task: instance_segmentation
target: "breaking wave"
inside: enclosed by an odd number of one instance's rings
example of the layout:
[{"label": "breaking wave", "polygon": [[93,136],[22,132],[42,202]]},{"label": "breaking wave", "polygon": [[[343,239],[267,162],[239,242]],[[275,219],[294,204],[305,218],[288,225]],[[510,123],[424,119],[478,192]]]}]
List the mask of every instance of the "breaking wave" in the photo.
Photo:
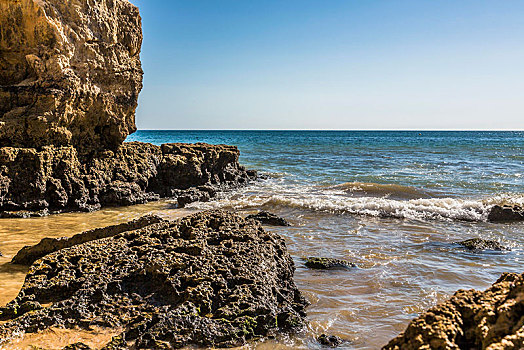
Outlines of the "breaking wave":
[{"label": "breaking wave", "polygon": [[[428,193],[409,187],[395,185],[359,184],[353,183],[321,188],[312,186],[288,185],[279,185],[273,182],[262,184],[236,192],[206,203],[193,203],[189,207],[196,209],[253,209],[258,208],[268,210],[274,207],[284,207],[297,209],[367,216],[425,220],[448,220],[487,221],[490,210],[495,205],[509,205],[524,206],[524,194],[506,194],[485,198],[433,198],[397,199],[391,198],[390,191],[397,190],[396,197],[400,197],[398,191],[409,194]],[[366,189],[365,196],[355,197],[347,194],[355,186]]]},{"label": "breaking wave", "polygon": [[394,184],[382,184],[358,182],[349,182],[339,185],[333,186],[332,189],[339,189],[351,194],[364,195],[375,197],[385,197],[399,199],[409,199],[430,198],[435,197],[435,194],[413,187]]}]

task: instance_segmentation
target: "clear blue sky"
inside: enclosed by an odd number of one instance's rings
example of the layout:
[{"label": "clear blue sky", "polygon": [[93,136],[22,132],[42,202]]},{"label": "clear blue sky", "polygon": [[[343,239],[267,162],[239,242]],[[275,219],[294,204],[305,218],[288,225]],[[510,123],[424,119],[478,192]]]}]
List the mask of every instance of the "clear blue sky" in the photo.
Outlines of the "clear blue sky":
[{"label": "clear blue sky", "polygon": [[524,0],[448,0],[378,1],[364,0],[130,0],[141,9],[144,33],[142,56],[145,77],[137,114],[138,129],[524,129]]}]

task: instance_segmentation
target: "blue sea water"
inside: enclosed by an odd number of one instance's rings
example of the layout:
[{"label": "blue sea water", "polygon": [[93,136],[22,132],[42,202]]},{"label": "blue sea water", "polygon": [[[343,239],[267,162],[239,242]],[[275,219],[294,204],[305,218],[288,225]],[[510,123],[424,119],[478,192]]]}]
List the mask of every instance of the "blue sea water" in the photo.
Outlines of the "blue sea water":
[{"label": "blue sea water", "polygon": [[524,191],[524,132],[498,131],[219,131],[152,131],[140,130],[129,137],[127,141],[139,141],[157,144],[172,142],[198,142],[237,145],[241,153],[241,162],[249,168],[271,173],[285,173],[297,180],[317,184],[333,185],[350,182],[383,183],[411,186],[432,191],[441,195],[462,196],[481,196],[505,193],[520,193]]},{"label": "blue sea water", "polygon": [[[524,273],[524,223],[490,223],[487,218],[490,208],[497,204],[524,205],[524,132],[386,131],[149,131],[141,130],[130,136],[127,141],[139,141],[157,144],[176,142],[227,144],[239,146],[241,164],[262,173],[262,179],[246,187],[221,195],[209,202],[192,204],[185,210],[199,210],[221,208],[247,214],[263,209],[287,218],[293,226],[267,228],[282,235],[296,264],[295,282],[311,304],[307,312],[310,323],[308,334],[296,339],[281,339],[275,343],[263,342],[252,347],[262,349],[285,348],[320,348],[313,338],[322,333],[335,334],[348,341],[342,347],[349,349],[378,349],[403,330],[411,319],[435,304],[447,299],[457,290],[463,288],[486,289],[504,272]],[[303,257],[322,256],[349,260],[359,266],[349,271],[311,271],[304,266]],[[470,251],[456,243],[471,238],[479,238],[497,241],[509,249],[504,251]]]}]

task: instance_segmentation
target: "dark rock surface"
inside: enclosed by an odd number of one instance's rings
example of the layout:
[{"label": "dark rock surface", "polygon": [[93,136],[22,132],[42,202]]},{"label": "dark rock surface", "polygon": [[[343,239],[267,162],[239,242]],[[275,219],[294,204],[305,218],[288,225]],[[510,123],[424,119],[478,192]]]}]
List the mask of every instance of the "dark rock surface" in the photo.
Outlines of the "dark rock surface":
[{"label": "dark rock surface", "polygon": [[481,239],[482,238],[473,238],[475,239],[470,239],[456,243],[470,250],[495,250],[499,251],[506,250],[510,250],[499,243],[497,241]]},{"label": "dark rock surface", "polygon": [[432,308],[411,322],[405,331],[383,348],[384,350],[447,349],[487,349],[494,350],[507,349],[518,350],[524,348],[524,275],[506,273],[502,275],[496,283],[484,292],[473,290],[460,290],[449,300]]},{"label": "dark rock surface", "polygon": [[290,226],[290,224],[284,219],[266,211],[261,211],[256,214],[252,214],[247,216],[246,219],[252,219],[257,221],[265,225],[280,226]]},{"label": "dark rock surface", "polygon": [[7,321],[0,326],[0,346],[13,336],[25,332],[33,333],[52,327],[124,327],[123,333],[113,339],[106,347],[113,349],[141,348],[156,349],[179,348],[189,344],[200,346],[236,346],[244,344],[247,340],[303,329],[306,303],[293,281],[294,265],[287,251],[284,240],[277,235],[264,231],[260,224],[223,211],[213,211],[195,214],[176,221],[155,223],[137,230],[120,233],[114,236],[77,245],[47,255],[33,264],[17,297],[0,310],[0,320]]},{"label": "dark rock surface", "polygon": [[0,149],[0,217],[16,217],[34,215],[44,215],[49,212],[72,211],[89,211],[98,209],[103,206],[117,206],[137,204],[165,197],[182,197],[187,190],[193,187],[210,197],[219,190],[246,183],[250,178],[247,172],[238,162],[239,153],[237,148],[232,146],[200,144],[165,144],[161,146],[137,142],[125,143],[115,151],[106,150],[88,156],[79,154],[74,147],[57,147],[45,146],[42,150],[4,147]]},{"label": "dark rock surface", "polygon": [[524,209],[516,206],[502,206],[496,205],[492,207],[492,208],[488,216],[488,220],[492,222],[507,222],[524,221]]},{"label": "dark rock surface", "polygon": [[343,341],[340,337],[332,335],[329,336],[325,334],[321,334],[317,339],[317,340],[321,345],[334,348],[340,346],[343,342]]},{"label": "dark rock surface", "polygon": [[149,215],[129,222],[91,230],[77,234],[71,237],[55,238],[43,238],[37,245],[31,246],[27,246],[21,249],[11,261],[14,264],[30,265],[40,258],[53,252],[80,244],[99,239],[110,237],[118,234],[124,232],[140,229],[147,226],[164,221],[164,220],[157,216]]},{"label": "dark rock surface", "polygon": [[59,146],[72,145],[82,151],[96,149],[116,149],[135,129],[135,113],[138,97],[142,87],[142,70],[139,56],[142,42],[141,20],[138,9],[127,0],[95,1],[77,0],[73,3],[61,0],[0,0],[0,146],[26,147]]},{"label": "dark rock surface", "polygon": [[335,259],[331,258],[315,257],[309,257],[305,259],[305,266],[312,269],[322,269],[343,268],[347,268],[356,267],[356,265],[350,262],[343,260]]}]

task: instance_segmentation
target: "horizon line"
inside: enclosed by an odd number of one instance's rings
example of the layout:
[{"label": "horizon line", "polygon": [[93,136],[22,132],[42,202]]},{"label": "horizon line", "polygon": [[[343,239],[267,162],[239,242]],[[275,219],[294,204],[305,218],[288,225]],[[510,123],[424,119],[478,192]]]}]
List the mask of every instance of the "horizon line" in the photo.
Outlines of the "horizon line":
[{"label": "horizon line", "polygon": [[430,132],[446,131],[463,132],[483,131],[488,132],[524,132],[524,128],[522,129],[195,129],[158,129],[154,128],[152,129],[137,129],[137,131],[339,131],[343,132],[348,131],[407,131]]}]

